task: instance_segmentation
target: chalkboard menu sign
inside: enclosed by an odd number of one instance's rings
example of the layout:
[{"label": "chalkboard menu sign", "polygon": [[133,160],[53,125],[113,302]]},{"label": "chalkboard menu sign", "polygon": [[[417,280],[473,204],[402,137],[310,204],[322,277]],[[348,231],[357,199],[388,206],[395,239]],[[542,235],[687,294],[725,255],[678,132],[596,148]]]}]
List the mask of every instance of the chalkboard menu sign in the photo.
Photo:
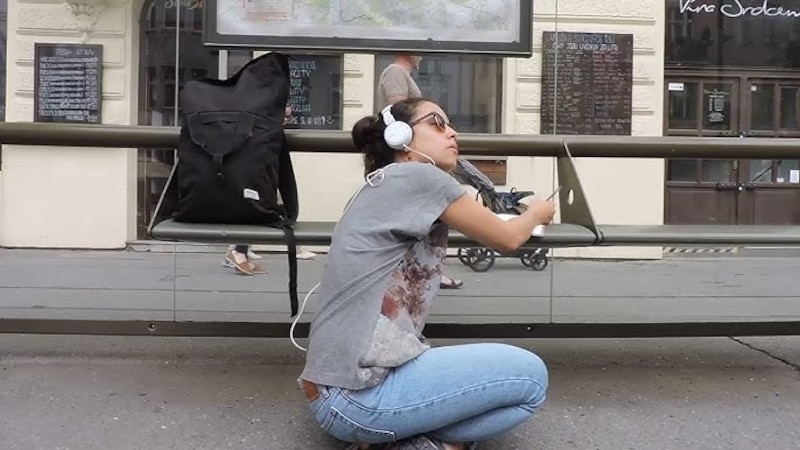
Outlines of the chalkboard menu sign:
[{"label": "chalkboard menu sign", "polygon": [[342,98],[343,56],[321,55],[292,55],[289,60],[290,74],[290,89],[289,102],[292,112],[285,128],[322,129],[342,129]]},{"label": "chalkboard menu sign", "polygon": [[34,51],[34,122],[100,123],[101,112],[102,45],[56,44],[48,44],[36,43]]},{"label": "chalkboard menu sign", "polygon": [[544,32],[543,45],[543,64],[541,126],[540,133],[547,134],[618,135],[631,135],[633,34],[588,33],[574,32]]}]

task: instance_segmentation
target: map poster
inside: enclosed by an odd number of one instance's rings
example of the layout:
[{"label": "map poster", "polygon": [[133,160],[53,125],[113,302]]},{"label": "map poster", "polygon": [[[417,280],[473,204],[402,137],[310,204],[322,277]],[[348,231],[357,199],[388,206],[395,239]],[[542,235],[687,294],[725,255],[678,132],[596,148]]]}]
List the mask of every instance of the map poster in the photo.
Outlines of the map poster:
[{"label": "map poster", "polygon": [[206,0],[204,42],[207,46],[260,48],[283,51],[379,52],[462,53],[520,57],[532,55],[532,0],[414,0],[392,1],[360,0]]}]

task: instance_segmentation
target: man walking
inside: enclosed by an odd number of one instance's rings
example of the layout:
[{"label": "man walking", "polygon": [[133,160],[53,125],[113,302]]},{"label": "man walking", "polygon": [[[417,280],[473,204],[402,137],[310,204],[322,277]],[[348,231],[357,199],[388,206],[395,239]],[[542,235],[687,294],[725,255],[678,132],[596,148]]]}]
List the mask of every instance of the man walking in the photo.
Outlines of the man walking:
[{"label": "man walking", "polygon": [[380,111],[387,106],[409,98],[422,96],[421,90],[411,76],[411,72],[418,69],[422,58],[415,55],[400,54],[395,56],[395,60],[383,70],[378,81],[376,100],[377,111]]},{"label": "man walking", "polygon": [[[379,78],[376,91],[376,103],[377,111],[380,111],[388,105],[392,105],[407,98],[419,97],[423,96],[417,84],[411,76],[412,70],[418,70],[422,57],[416,55],[406,54],[399,54],[395,56],[394,61],[384,69]],[[463,287],[463,281],[452,279],[442,274],[441,288],[446,289],[457,289]]]}]

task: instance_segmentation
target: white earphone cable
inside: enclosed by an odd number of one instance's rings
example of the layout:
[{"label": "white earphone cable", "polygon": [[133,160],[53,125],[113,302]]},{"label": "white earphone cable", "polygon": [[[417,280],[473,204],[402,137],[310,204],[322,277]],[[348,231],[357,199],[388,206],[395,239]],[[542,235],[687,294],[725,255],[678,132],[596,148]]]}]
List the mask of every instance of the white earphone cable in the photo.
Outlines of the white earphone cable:
[{"label": "white earphone cable", "polygon": [[407,151],[415,153],[427,159],[431,162],[432,165],[436,166],[436,164],[435,160],[431,157],[410,147],[406,145],[404,145],[404,147]]},{"label": "white earphone cable", "polygon": [[[396,164],[393,163],[367,174],[365,183],[361,185],[354,195],[350,199],[347,203],[342,214],[342,217],[347,212],[351,204],[366,186],[375,187],[379,186],[385,177],[385,169]],[[309,298],[321,284],[319,281],[306,295],[295,318],[292,323],[290,329],[290,340],[295,347],[304,352],[307,352],[307,349],[298,344],[294,336],[294,331],[304,310]]]}]

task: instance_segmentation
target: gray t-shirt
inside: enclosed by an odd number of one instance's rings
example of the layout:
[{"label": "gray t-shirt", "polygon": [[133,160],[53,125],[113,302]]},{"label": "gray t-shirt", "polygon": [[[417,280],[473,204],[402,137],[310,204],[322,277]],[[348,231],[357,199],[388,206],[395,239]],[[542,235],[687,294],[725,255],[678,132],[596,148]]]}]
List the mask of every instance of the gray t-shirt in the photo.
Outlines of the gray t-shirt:
[{"label": "gray t-shirt", "polygon": [[437,220],[443,211],[465,191],[450,175],[430,164],[408,162],[388,166],[374,187],[367,185],[354,197],[334,232],[318,295],[319,309],[312,320],[305,368],[300,377],[318,384],[353,389],[363,389],[380,383],[391,368],[396,367],[416,357],[429,348],[422,335],[432,301],[439,288],[441,269],[446,254],[448,227]]},{"label": "gray t-shirt", "polygon": [[421,92],[417,84],[406,70],[402,67],[396,64],[391,64],[384,69],[379,78],[376,91],[376,111],[380,111],[388,105],[388,98],[396,96],[403,96],[408,98],[417,97],[421,97]]}]

